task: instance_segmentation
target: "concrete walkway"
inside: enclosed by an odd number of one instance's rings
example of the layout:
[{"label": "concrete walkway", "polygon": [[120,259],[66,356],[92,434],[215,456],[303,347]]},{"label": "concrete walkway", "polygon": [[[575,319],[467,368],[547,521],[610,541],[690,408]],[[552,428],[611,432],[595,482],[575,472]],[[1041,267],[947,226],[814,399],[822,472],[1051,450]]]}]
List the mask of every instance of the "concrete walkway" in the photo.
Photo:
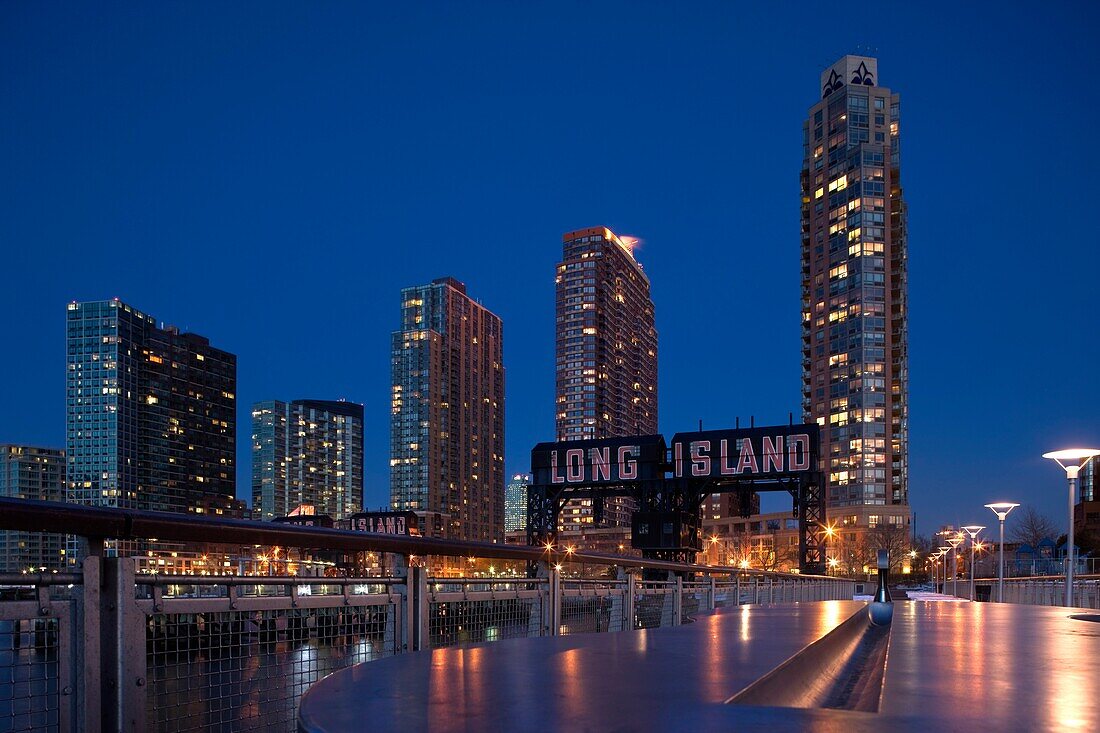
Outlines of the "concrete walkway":
[{"label": "concrete walkway", "polygon": [[402,730],[463,731],[618,731],[739,730],[860,732],[890,730],[935,731],[1100,731],[1100,623],[1074,619],[1065,609],[979,603],[897,602],[895,606],[878,712],[723,704],[730,697],[863,609],[856,602],[825,602],[732,608],[698,618],[694,624],[654,630],[508,641],[404,655],[358,665],[321,680],[302,698],[299,721],[304,731]]}]

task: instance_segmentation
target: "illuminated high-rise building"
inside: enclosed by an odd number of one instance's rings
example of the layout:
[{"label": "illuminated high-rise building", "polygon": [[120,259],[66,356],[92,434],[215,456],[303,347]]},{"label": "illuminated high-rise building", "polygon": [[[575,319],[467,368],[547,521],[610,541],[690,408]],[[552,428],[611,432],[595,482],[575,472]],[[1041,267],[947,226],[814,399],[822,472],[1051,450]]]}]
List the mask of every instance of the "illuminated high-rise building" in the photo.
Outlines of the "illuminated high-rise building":
[{"label": "illuminated high-rise building", "polygon": [[[557,265],[556,288],[556,432],[558,441],[655,434],[657,429],[657,332],[649,279],[633,255],[633,241],[619,237],[606,227],[593,227],[563,234],[563,260]],[[618,498],[607,501],[602,508],[586,500],[568,503],[561,516],[562,529],[567,531],[595,525],[629,527],[634,500]]]},{"label": "illuminated high-rise building", "polygon": [[236,356],[211,346],[207,338],[170,327],[159,327],[153,317],[117,300],[68,304],[67,311],[66,444],[68,501],[79,504],[187,513],[203,513],[212,500],[217,505],[235,506],[236,368]]},{"label": "illuminated high-rise building", "polygon": [[503,333],[501,319],[467,295],[464,284],[448,277],[401,290],[401,329],[392,334],[391,495],[392,509],[416,511],[422,534],[469,540],[504,542],[504,394]]},{"label": "illuminated high-rise building", "polygon": [[[0,498],[60,502],[65,501],[65,452],[59,449],[6,444],[0,446]],[[67,567],[64,535],[16,530],[0,531],[0,573],[38,572],[63,569]]]},{"label": "illuminated high-rise building", "polygon": [[531,481],[531,476],[527,474],[516,474],[511,476],[505,490],[505,531],[508,532],[525,530],[527,524],[527,488]]},{"label": "illuminated high-rise building", "polygon": [[253,467],[252,472],[253,512],[255,517],[266,521],[290,515],[296,509],[341,519],[361,510],[363,499],[363,405],[345,401],[297,400],[292,402],[268,401],[256,403],[252,410]]},{"label": "illuminated high-rise building", "polygon": [[820,100],[810,108],[804,126],[804,160],[801,177],[802,225],[801,260],[802,302],[803,414],[822,426],[822,470],[826,473],[828,517],[836,525],[862,527],[881,525],[908,526],[908,368],[906,207],[901,190],[900,95],[881,85],[875,58],[846,56],[820,74]]}]

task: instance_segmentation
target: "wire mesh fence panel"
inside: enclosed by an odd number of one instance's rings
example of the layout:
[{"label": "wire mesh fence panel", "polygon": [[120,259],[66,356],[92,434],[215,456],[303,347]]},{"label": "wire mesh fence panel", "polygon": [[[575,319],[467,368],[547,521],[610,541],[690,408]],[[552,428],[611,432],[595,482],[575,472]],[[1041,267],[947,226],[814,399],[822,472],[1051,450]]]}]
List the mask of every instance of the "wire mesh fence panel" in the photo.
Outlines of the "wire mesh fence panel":
[{"label": "wire mesh fence panel", "polygon": [[654,587],[647,587],[641,586],[636,592],[634,629],[641,629],[656,628],[673,625],[673,597],[676,588]]},{"label": "wire mesh fence panel", "polygon": [[707,610],[706,605],[706,592],[702,590],[685,588],[682,594],[681,609],[681,622],[685,622],[693,620],[696,615],[703,611]]},{"label": "wire mesh fence panel", "polygon": [[597,633],[623,630],[623,593],[601,595],[563,595],[561,602],[561,623],[558,633],[565,635],[588,633]]},{"label": "wire mesh fence panel", "polygon": [[435,593],[429,603],[429,641],[431,648],[440,648],[462,644],[516,638],[536,637],[541,635],[544,595],[528,590],[520,596],[480,599],[476,600],[463,593]]},{"label": "wire mesh fence panel", "polygon": [[58,618],[20,617],[6,612],[4,601],[0,601],[0,731],[60,731],[60,677],[61,665],[59,643],[60,628]]},{"label": "wire mesh fence panel", "polygon": [[396,653],[400,636],[397,606],[386,604],[248,611],[214,611],[202,613],[153,613],[147,617],[146,648],[149,683],[146,718],[152,731],[294,731],[297,702],[310,685],[336,670]]},{"label": "wire mesh fence panel", "polygon": [[739,604],[738,593],[739,586],[735,583],[726,583],[718,582],[715,588],[715,605],[719,607]]}]

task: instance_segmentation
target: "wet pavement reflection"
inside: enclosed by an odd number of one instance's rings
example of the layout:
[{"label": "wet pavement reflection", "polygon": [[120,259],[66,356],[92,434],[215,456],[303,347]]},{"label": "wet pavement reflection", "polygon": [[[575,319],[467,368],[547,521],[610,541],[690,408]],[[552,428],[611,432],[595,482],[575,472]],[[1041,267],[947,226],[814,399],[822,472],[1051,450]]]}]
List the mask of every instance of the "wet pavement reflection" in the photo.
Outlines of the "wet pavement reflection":
[{"label": "wet pavement reflection", "polygon": [[648,729],[662,707],[705,703],[720,706],[725,699],[833,628],[865,606],[848,600],[827,602],[730,609],[697,617],[695,623],[660,629],[504,641],[476,647],[440,649],[427,653],[402,655],[346,670],[313,687],[302,700],[302,719],[320,730],[353,730],[360,720],[385,720],[390,729],[477,730],[621,730]]},{"label": "wet pavement reflection", "polygon": [[1100,730],[1100,622],[1070,618],[1074,612],[1059,608],[983,603],[899,602],[895,609],[877,713],[825,708],[752,707],[721,702],[864,608],[862,604],[842,601],[733,608],[698,618],[695,624],[654,630],[525,640],[399,656],[346,670],[313,687],[303,699],[300,720],[305,730],[356,730],[358,721],[381,718],[392,729],[455,731],[504,730],[767,730],[771,732],[860,733],[875,731],[1093,731]]}]

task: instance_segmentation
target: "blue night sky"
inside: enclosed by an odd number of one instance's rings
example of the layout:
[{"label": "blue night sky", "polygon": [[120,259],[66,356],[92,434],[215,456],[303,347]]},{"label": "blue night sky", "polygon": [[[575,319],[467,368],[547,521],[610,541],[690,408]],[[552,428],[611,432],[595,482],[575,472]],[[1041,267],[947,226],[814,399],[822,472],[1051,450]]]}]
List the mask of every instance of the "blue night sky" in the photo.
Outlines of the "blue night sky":
[{"label": "blue night sky", "polygon": [[732,426],[736,417],[781,424],[800,406],[799,185],[802,116],[819,95],[818,73],[846,52],[879,56],[880,82],[902,93],[902,180],[910,210],[911,498],[922,535],[944,522],[994,522],[985,502],[1008,499],[1034,504],[1061,524],[1066,520],[1064,475],[1040,453],[1075,444],[1100,445],[1096,296],[1097,104],[1099,6],[1093,3],[889,3],[857,19],[840,6],[781,3],[452,3],[437,5],[238,3],[58,4],[11,1],[0,5],[0,229],[6,343],[0,365],[0,442],[64,445],[64,314],[67,301],[118,297],[166,322],[197,332],[239,356],[238,495],[250,497],[250,404],[260,399],[345,398],[366,404],[367,506],[388,502],[389,334],[399,323],[399,288],[451,274],[505,321],[507,470],[526,470],[531,445],[553,437],[554,270],[563,231],[600,224],[643,240],[637,255],[652,279],[660,337],[660,421],[662,432]]}]

